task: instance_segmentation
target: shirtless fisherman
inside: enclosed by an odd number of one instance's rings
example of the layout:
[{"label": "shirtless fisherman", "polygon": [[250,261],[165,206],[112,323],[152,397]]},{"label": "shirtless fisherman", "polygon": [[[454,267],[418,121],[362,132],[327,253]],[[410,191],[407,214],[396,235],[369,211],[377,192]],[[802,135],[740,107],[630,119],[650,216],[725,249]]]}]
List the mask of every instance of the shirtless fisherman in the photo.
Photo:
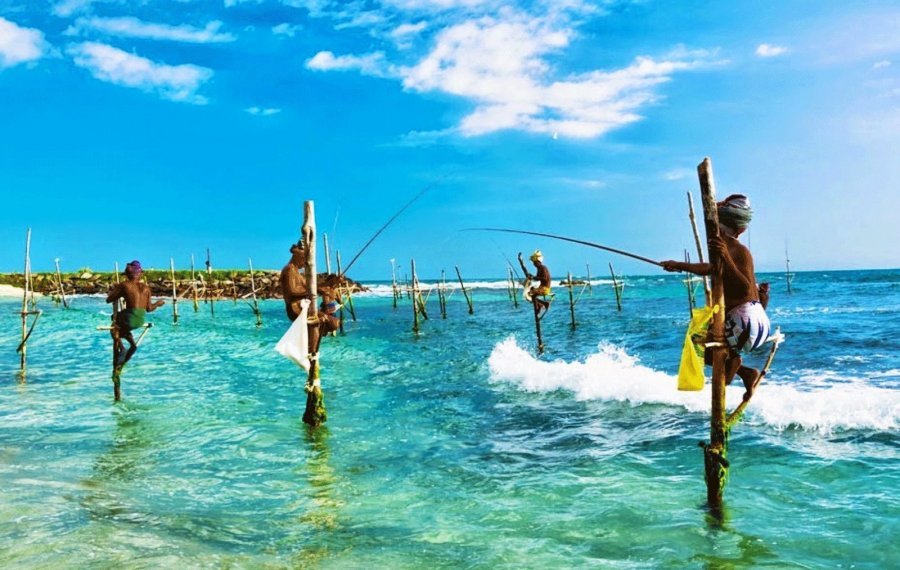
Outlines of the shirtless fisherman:
[{"label": "shirtless fisherman", "polygon": [[[293,322],[300,315],[302,299],[311,299],[306,279],[299,271],[305,268],[307,257],[307,250],[299,244],[293,244],[290,249],[292,256],[288,263],[281,269],[280,282],[288,318]],[[320,323],[319,330],[323,336],[339,328],[339,321],[336,315],[338,307],[338,300],[332,288],[324,286],[318,286],[318,292],[323,298],[319,314]]]},{"label": "shirtless fisherman", "polygon": [[[759,348],[769,336],[770,324],[765,309],[768,303],[768,283],[757,285],[754,273],[753,258],[748,248],[739,242],[738,237],[748,228],[752,215],[749,200],[745,195],[733,194],[717,204],[720,237],[709,238],[709,249],[716,252],[723,266],[723,282],[726,314],[725,321],[725,331],[730,350],[726,362],[726,383],[730,383],[736,374],[741,377],[746,388],[745,401],[752,396],[754,385],[760,373],[757,369],[743,366],[741,353],[748,353]],[[660,262],[665,271],[686,271],[699,275],[709,275],[713,272],[711,263],[690,263],[673,260]]]},{"label": "shirtless fisherman", "polygon": [[[151,303],[151,293],[147,284],[141,282],[142,268],[139,261],[135,260],[126,265],[124,273],[126,280],[114,286],[106,298],[106,303],[116,303],[120,298],[125,300],[125,309],[116,313],[111,334],[115,342],[116,364],[117,368],[122,368],[131,358],[137,350],[137,345],[133,336],[132,330],[143,327],[146,313],[166,304],[162,299]],[[125,352],[122,337],[129,342],[129,348]]]},{"label": "shirtless fisherman", "polygon": [[[546,315],[546,313],[551,303],[545,299],[538,298],[551,295],[551,275],[548,267],[543,264],[543,256],[541,250],[535,250],[529,258],[534,265],[537,271],[536,277],[539,284],[529,289],[529,296],[534,306],[535,315],[542,319],[541,308]],[[521,253],[519,253],[519,260],[527,281],[531,280],[535,277],[530,274],[521,260]]]}]

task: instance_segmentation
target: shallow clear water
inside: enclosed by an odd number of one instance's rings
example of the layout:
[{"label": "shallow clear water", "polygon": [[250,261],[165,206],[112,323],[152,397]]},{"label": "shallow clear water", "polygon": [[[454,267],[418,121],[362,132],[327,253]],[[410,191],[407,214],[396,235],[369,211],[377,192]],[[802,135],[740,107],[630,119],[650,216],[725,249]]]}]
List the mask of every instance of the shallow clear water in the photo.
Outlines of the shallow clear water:
[{"label": "shallow clear water", "polygon": [[[420,337],[412,336],[412,308],[405,299],[396,311],[384,285],[354,299],[359,321],[346,323],[346,335],[323,340],[322,379],[329,416],[326,426],[311,433],[300,420],[305,402],[302,371],[272,350],[287,325],[281,301],[266,301],[260,330],[246,304],[224,301],[195,313],[188,301],[179,303],[181,321],[173,327],[169,303],[150,316],[155,325],[123,375],[123,403],[112,403],[109,336],[94,327],[108,323],[108,308],[99,298],[77,298],[68,312],[41,300],[45,312],[28,347],[28,375],[23,384],[17,376],[20,299],[0,299],[0,550],[0,566],[25,568],[138,567],[615,568],[900,567],[900,335],[900,271],[799,273],[793,295],[786,295],[782,276],[772,275],[770,316],[788,337],[743,422],[732,433],[729,454],[732,465],[724,523],[707,515],[699,441],[707,438],[710,392],[677,392],[675,379],[687,312],[686,291],[676,275],[626,278],[623,312],[617,312],[610,284],[599,281],[576,302],[577,329],[570,330],[567,290],[560,288],[544,324],[545,355],[535,358],[531,310],[512,306],[502,282],[481,282],[475,292],[475,315],[469,316],[462,295],[454,292],[445,321],[432,294]],[[728,388],[730,408],[740,401],[741,387]]]}]

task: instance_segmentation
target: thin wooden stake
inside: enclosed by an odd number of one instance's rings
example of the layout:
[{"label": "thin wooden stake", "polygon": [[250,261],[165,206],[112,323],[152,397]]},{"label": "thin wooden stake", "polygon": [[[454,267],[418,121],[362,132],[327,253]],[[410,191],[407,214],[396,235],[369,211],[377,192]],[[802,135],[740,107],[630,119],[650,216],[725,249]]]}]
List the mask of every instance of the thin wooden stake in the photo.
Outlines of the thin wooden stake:
[{"label": "thin wooden stake", "polygon": [[441,280],[439,286],[439,296],[440,308],[442,319],[447,319],[447,288],[446,281],[445,272],[442,268],[441,275]]},{"label": "thin wooden stake", "polygon": [[206,260],[206,268],[208,283],[204,288],[205,290],[205,300],[209,303],[212,317],[216,316],[215,315],[214,303],[215,303],[214,293],[212,289],[213,285],[212,268],[211,263],[210,250],[208,247],[206,250],[207,255]]},{"label": "thin wooden stake", "polygon": [[392,286],[393,308],[396,309],[397,307],[398,299],[400,295],[397,283],[395,268],[395,258],[390,259],[391,264],[392,276]]},{"label": "thin wooden stake", "polygon": [[[353,300],[351,287],[348,285],[346,289],[347,299],[347,303],[348,309],[351,315],[351,319],[355,322],[357,321]],[[337,264],[338,274],[341,279],[345,279],[344,275],[341,268],[341,259],[340,252],[336,250],[336,258]],[[343,329],[340,330],[343,332]]]},{"label": "thin wooden stake", "polygon": [[[689,217],[691,224],[697,250],[699,262],[704,263],[703,247],[701,242],[693,204],[693,200],[691,192],[687,192],[687,196],[689,209]],[[706,276],[702,276],[706,306],[710,305],[711,290],[710,289],[709,278]]]},{"label": "thin wooden stake", "polygon": [[794,275],[790,269],[790,260],[788,254],[787,245],[785,245],[786,276],[787,292],[792,295],[792,282]]},{"label": "thin wooden stake", "polygon": [[318,295],[316,261],[316,231],[314,207],[313,201],[305,201],[304,206],[304,223],[301,229],[304,243],[307,250],[306,272],[307,288],[313,300],[308,309],[308,318],[310,366],[306,386],[307,398],[306,407],[303,417],[304,423],[314,428],[326,422],[327,414],[324,403],[324,396],[321,386],[319,360],[319,346],[321,339],[319,326],[318,307]]},{"label": "thin wooden stake", "polygon": [[571,320],[571,325],[572,331],[576,329],[575,309],[574,288],[573,280],[571,272],[567,272],[567,286],[569,297],[570,312]]},{"label": "thin wooden stake", "polygon": [[472,296],[467,290],[462,279],[459,267],[455,266],[456,271],[461,288],[461,290],[465,298],[468,305],[468,310],[470,315],[474,314],[474,309]]},{"label": "thin wooden stake", "polygon": [[419,331],[419,314],[420,308],[418,300],[418,286],[414,258],[411,261],[412,289],[412,303],[414,320],[413,321],[413,331],[418,337]]},{"label": "thin wooden stake", "polygon": [[592,295],[592,288],[590,270],[590,265],[586,263],[586,270],[587,274],[586,278],[588,290],[590,295]]},{"label": "thin wooden stake", "polygon": [[[694,291],[694,276],[690,275],[684,280],[688,295],[689,307],[689,316],[693,315],[693,310],[696,306],[696,301]],[[690,263],[690,257],[689,253],[685,248],[684,253],[684,259],[686,263]]]},{"label": "thin wooden stake", "polygon": [[[713,270],[711,277],[711,302],[721,308],[714,314],[709,330],[709,339],[717,344],[706,349],[711,352],[712,370],[712,396],[710,426],[710,443],[700,443],[704,450],[705,477],[707,488],[707,497],[710,507],[716,511],[720,511],[728,474],[726,410],[725,405],[725,368],[728,351],[725,335],[723,265],[717,253],[713,250],[709,250],[709,257]],[[698,167],[706,234],[708,238],[719,235],[715,185],[711,161],[707,156]]]},{"label": "thin wooden stake", "polygon": [[262,326],[261,313],[258,302],[258,298],[256,292],[254,272],[252,264],[252,258],[248,258],[248,262],[250,275],[252,299],[253,301],[251,307],[256,319],[256,326],[258,327]]},{"label": "thin wooden stake", "polygon": [[[326,273],[331,275],[331,265],[329,245],[327,233],[323,233],[324,253],[325,257]],[[337,272],[340,274],[340,267]]]},{"label": "thin wooden stake", "polygon": [[68,310],[69,305],[65,295],[64,285],[62,280],[59,262],[60,260],[59,258],[55,258],[55,262],[59,296],[64,308]]},{"label": "thin wooden stake", "polygon": [[179,317],[177,307],[177,287],[175,275],[174,264],[174,259],[170,257],[170,275],[172,282],[172,308],[173,324],[177,325]]},{"label": "thin wooden stake", "polygon": [[614,270],[612,265],[610,261],[609,266],[612,277],[613,282],[613,286],[615,294],[618,311],[622,310],[621,300],[622,294],[622,289],[624,286],[624,284],[620,284],[614,271]]},{"label": "thin wooden stake", "polygon": [[195,271],[195,261],[194,256],[195,255],[191,254],[191,276],[193,299],[193,307],[195,312],[198,312],[199,308],[198,297],[197,285],[197,281]]}]

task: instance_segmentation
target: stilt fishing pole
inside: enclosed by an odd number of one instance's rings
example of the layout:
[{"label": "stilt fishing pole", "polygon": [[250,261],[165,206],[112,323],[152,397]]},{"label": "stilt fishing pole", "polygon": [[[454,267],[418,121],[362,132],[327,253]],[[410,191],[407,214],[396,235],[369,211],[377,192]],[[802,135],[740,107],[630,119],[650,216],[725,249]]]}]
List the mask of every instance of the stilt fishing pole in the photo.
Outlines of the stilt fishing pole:
[{"label": "stilt fishing pole", "polygon": [[431,183],[423,189],[410,200],[398,211],[380,228],[374,234],[364,245],[343,270],[340,275],[341,276],[345,275],[346,273],[355,262],[371,244],[388,226],[416,201],[423,196],[443,179],[443,177],[437,181]]},{"label": "stilt fishing pole", "polygon": [[632,253],[622,250],[582,240],[551,234],[530,231],[498,228],[468,228],[462,231],[484,231],[501,232],[531,235],[560,240],[579,244],[607,251],[635,259],[658,266],[663,266],[660,262]]}]

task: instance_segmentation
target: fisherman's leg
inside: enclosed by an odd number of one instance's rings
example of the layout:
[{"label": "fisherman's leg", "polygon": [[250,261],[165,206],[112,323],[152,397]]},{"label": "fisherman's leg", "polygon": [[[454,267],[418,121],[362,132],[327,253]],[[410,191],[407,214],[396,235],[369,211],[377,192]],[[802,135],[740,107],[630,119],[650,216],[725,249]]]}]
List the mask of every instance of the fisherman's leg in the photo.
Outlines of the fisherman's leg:
[{"label": "fisherman's leg", "polygon": [[748,400],[752,397],[757,380],[761,374],[757,369],[744,366],[740,366],[737,370],[737,375],[741,377],[746,389],[743,399]]},{"label": "fisherman's leg", "polygon": [[725,381],[726,385],[730,385],[742,364],[742,360],[741,356],[733,351],[729,351],[728,357],[726,358],[725,365]]},{"label": "fisherman's leg", "polygon": [[137,349],[137,344],[131,332],[129,331],[122,337],[129,342],[129,348],[122,355],[122,350],[125,346],[121,346],[119,355],[120,359],[118,362],[118,367],[123,367],[133,356]]}]

